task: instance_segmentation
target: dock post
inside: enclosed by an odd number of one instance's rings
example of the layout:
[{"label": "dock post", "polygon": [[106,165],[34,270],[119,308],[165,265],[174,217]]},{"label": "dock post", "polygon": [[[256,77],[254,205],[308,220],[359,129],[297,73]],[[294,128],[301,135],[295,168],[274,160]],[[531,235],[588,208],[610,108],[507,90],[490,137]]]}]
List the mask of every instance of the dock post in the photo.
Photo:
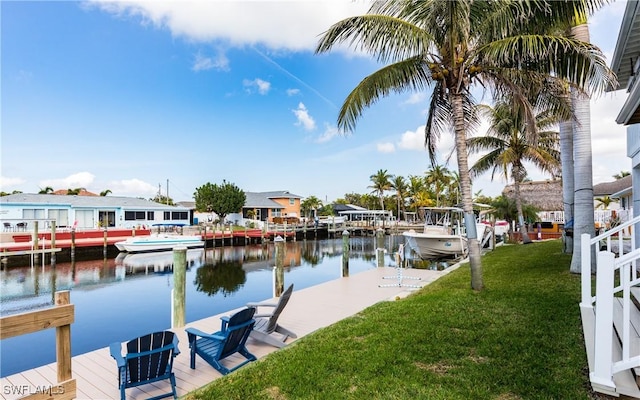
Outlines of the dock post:
[{"label": "dock post", "polygon": [[104,227],[103,230],[103,255],[106,259],[107,255],[108,243],[108,238],[107,227]]},{"label": "dock post", "polygon": [[75,249],[76,245],[75,244],[76,233],[76,229],[74,226],[71,231],[71,241],[70,254],[72,262],[74,259],[75,261]]},{"label": "dock post", "polygon": [[342,233],[343,243],[342,269],[342,277],[349,277],[349,253],[350,249],[349,236],[349,231],[345,229]]},{"label": "dock post", "polygon": [[32,235],[33,245],[33,250],[37,250],[34,253],[34,263],[38,263],[39,259],[39,255],[37,251],[39,247],[38,228],[38,221],[34,221],[34,231]]},{"label": "dock post", "polygon": [[56,260],[55,242],[56,226],[56,219],[52,220],[51,231],[51,246],[50,244],[51,250],[51,256],[50,258],[51,264],[55,266]]},{"label": "dock post", "polygon": [[283,293],[284,289],[284,270],[285,248],[285,240],[281,236],[277,236],[274,240],[275,246],[275,257],[274,278],[274,297],[279,297]]},{"label": "dock post", "polygon": [[187,251],[186,247],[176,247],[173,251],[173,273],[174,287],[172,291],[172,328],[177,328],[185,326],[185,301],[186,273],[186,255]]},{"label": "dock post", "polygon": [[380,267],[384,267],[384,231],[380,228],[379,227],[376,231],[376,254],[377,266]]}]

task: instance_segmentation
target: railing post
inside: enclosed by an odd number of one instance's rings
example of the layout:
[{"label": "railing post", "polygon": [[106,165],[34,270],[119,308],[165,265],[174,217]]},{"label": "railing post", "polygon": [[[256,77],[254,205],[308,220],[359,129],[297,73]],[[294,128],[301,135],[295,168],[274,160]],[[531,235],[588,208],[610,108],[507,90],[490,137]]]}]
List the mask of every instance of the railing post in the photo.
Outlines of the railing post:
[{"label": "railing post", "polygon": [[612,356],[613,334],[613,308],[614,266],[615,258],[613,253],[609,252],[599,252],[597,260],[596,289],[597,297],[596,297],[595,332],[595,341],[596,345],[594,355],[594,369],[590,376],[590,382],[615,389],[615,384],[612,379]]},{"label": "railing post", "polygon": [[[71,325],[67,324],[56,328],[57,379],[59,383],[72,379],[71,334]],[[70,291],[61,291],[55,293],[55,306],[61,306],[70,304]]]},{"label": "railing post", "polygon": [[589,234],[585,233],[581,235],[581,301],[580,307],[585,307],[592,308],[591,270],[591,238]]}]

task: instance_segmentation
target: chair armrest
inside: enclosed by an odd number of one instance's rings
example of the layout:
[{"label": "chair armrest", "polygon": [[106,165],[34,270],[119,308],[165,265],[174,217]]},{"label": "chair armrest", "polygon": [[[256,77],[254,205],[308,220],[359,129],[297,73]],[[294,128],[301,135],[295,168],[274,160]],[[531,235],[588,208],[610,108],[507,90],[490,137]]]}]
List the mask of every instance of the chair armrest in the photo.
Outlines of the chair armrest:
[{"label": "chair armrest", "polygon": [[228,316],[222,316],[221,318],[220,316],[221,322],[221,331],[223,332],[227,330],[228,324],[230,320],[230,317]]},{"label": "chair armrest", "polygon": [[116,361],[118,368],[119,368],[125,365],[125,360],[121,353],[122,346],[121,343],[117,342],[118,343],[111,343],[109,347],[110,349],[110,354]]},{"label": "chair armrest", "polygon": [[178,346],[179,341],[177,335],[174,335],[173,344],[175,349],[173,355],[174,357],[181,353],[180,352]]},{"label": "chair armrest", "polygon": [[189,334],[200,337],[218,340],[224,340],[225,338],[224,336],[220,335],[220,332],[216,332],[212,334],[209,334],[195,328],[187,328],[186,331]]},{"label": "chair armrest", "polygon": [[263,307],[275,307],[279,304],[277,303],[266,303],[255,302],[251,302],[246,304],[246,306],[250,308]]}]

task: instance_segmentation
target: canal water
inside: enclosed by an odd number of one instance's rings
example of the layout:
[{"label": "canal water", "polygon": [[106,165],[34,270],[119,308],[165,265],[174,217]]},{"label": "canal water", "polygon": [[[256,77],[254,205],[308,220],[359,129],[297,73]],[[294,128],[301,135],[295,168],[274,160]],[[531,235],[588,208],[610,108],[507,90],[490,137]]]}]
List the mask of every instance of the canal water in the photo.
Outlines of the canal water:
[{"label": "canal water", "polygon": [[[108,346],[111,342],[123,342],[148,333],[171,328],[171,301],[173,252],[156,253],[132,254],[121,253],[114,258],[56,264],[6,268],[0,272],[0,312],[3,316],[51,306],[55,291],[71,290],[71,303],[75,305],[75,321],[71,327],[72,356]],[[186,323],[241,307],[248,302],[262,301],[274,296],[274,280],[275,250],[273,242],[261,245],[233,246],[204,249],[192,249],[187,251]],[[336,239],[290,242],[285,243],[284,286],[294,283],[295,291],[342,277],[342,238]],[[5,376],[50,363],[55,362],[55,328],[0,341],[0,376]],[[355,237],[350,239],[349,264],[349,275],[377,267],[375,241],[373,237]],[[396,266],[393,254],[403,240],[401,236],[386,236],[385,241],[385,266]]]}]

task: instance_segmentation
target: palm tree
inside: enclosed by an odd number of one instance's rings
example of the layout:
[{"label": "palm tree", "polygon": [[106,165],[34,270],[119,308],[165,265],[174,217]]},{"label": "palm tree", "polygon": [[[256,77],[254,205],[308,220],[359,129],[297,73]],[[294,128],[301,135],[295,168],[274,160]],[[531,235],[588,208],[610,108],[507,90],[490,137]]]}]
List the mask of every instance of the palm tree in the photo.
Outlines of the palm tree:
[{"label": "palm tree", "polygon": [[434,165],[426,172],[426,176],[425,180],[427,184],[433,186],[433,191],[436,197],[436,206],[441,206],[440,197],[450,185],[452,177],[451,173],[448,168],[440,165]]},{"label": "palm tree", "polygon": [[[520,189],[520,184],[527,175],[525,162],[530,162],[543,171],[548,172],[554,171],[560,163],[560,153],[558,149],[559,139],[559,133],[554,131],[537,131],[537,142],[532,141],[533,137],[526,133],[526,120],[524,113],[520,112],[515,108],[511,99],[503,99],[493,107],[486,105],[479,105],[478,110],[488,119],[490,126],[486,136],[471,137],[466,141],[470,152],[488,151],[471,168],[472,175],[477,176],[487,171],[492,170],[492,181],[497,171],[507,179],[511,178],[514,182],[515,198],[518,219],[523,243],[532,243],[524,226],[524,219]],[[547,112],[541,112],[536,115],[536,125],[538,129],[545,129],[557,125],[557,119],[549,117]]]},{"label": "palm tree", "polygon": [[370,180],[372,181],[372,185],[368,187],[373,189],[372,194],[377,194],[379,199],[382,211],[384,208],[384,192],[391,189],[391,179],[393,179],[393,175],[391,175],[385,170],[380,169],[374,174],[370,176]]},{"label": "palm tree", "polygon": [[309,219],[311,211],[316,211],[316,215],[318,209],[322,208],[323,204],[321,200],[315,196],[312,195],[304,199],[301,203],[301,210],[304,214]]},{"label": "palm tree", "polygon": [[601,208],[605,210],[607,210],[611,203],[617,202],[618,201],[614,199],[609,196],[605,196],[601,197],[596,197],[595,199],[598,203],[595,208]]},{"label": "palm tree", "polygon": [[77,188],[73,189],[69,188],[67,190],[67,195],[79,195],[83,190],[87,190],[84,188]]},{"label": "palm tree", "polygon": [[105,190],[101,192],[100,191],[100,196],[105,197],[103,196],[107,196],[107,195],[112,193],[113,192],[109,189],[107,189]]},{"label": "palm tree", "polygon": [[[375,56],[379,62],[390,63],[368,76],[348,95],[338,115],[338,127],[344,131],[353,131],[357,120],[365,108],[392,92],[401,93],[410,90],[420,91],[433,87],[425,131],[425,143],[434,165],[437,140],[445,130],[453,128],[462,202],[467,222],[474,220],[471,183],[466,143],[467,131],[476,127],[478,122],[473,113],[474,99],[470,91],[475,84],[493,90],[495,98],[500,98],[500,93],[512,93],[528,108],[532,108],[520,89],[527,83],[565,79],[580,88],[602,90],[615,80],[599,49],[587,43],[553,34],[539,34],[539,29],[528,21],[533,17],[546,18],[548,24],[569,19],[568,13],[549,13],[548,1],[504,1],[482,2],[470,0],[447,1],[435,0],[384,0],[374,3],[367,14],[345,19],[333,25],[322,37],[316,49],[317,53],[329,51],[333,46],[346,43]],[[471,271],[471,287],[475,290],[483,289],[482,268],[477,233],[473,231],[474,224],[469,223],[468,242]],[[586,3],[602,4],[602,0],[575,2],[574,9],[584,8]]]},{"label": "palm tree", "polygon": [[43,189],[41,187],[41,190],[37,193],[40,194],[49,194],[54,192],[54,189],[52,187],[48,186]]},{"label": "palm tree", "polygon": [[418,203],[417,199],[420,193],[425,190],[425,183],[424,178],[420,176],[410,175],[409,178],[408,188],[408,192],[410,197],[410,203],[413,207],[414,212],[417,212]]},{"label": "palm tree", "polygon": [[396,192],[397,208],[397,213],[398,221],[400,220],[401,210],[406,220],[405,207],[405,198],[408,191],[408,187],[405,178],[401,176],[396,176],[392,179],[390,187]]},{"label": "palm tree", "polygon": [[622,171],[619,173],[612,176],[617,180],[618,180],[630,175],[630,172],[628,171]]}]

